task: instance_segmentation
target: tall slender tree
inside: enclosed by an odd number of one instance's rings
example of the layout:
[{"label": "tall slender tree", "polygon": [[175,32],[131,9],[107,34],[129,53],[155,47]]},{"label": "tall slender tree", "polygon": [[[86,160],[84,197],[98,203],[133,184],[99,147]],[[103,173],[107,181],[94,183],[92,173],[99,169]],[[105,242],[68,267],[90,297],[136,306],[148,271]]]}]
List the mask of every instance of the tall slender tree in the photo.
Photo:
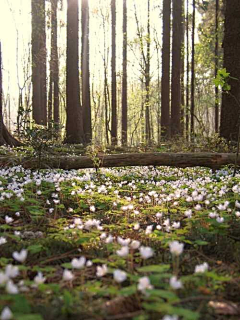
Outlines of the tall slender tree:
[{"label": "tall slender tree", "polygon": [[126,145],[127,143],[127,111],[128,107],[127,96],[127,0],[123,0],[123,65],[122,86],[122,145]]},{"label": "tall slender tree", "polygon": [[112,70],[111,68],[112,74],[112,81],[111,100],[112,113],[111,122],[111,141],[113,145],[117,144],[117,91],[116,70],[116,0],[111,0],[111,6],[112,26],[112,58],[111,62]]},{"label": "tall slender tree", "polygon": [[79,72],[79,38],[78,34],[79,30],[79,11],[78,0],[68,0],[67,3],[68,4],[67,11],[67,58],[66,65],[67,69],[66,84],[67,106],[66,107],[67,114],[66,125],[66,136],[65,143],[85,143],[84,137],[83,126],[82,112],[80,102],[80,95]]},{"label": "tall slender tree", "polygon": [[169,107],[170,101],[170,42],[171,20],[171,0],[163,0],[163,28],[162,61],[162,70],[161,93],[161,133],[163,137],[169,137],[170,133],[170,105]]},{"label": "tall slender tree", "polygon": [[47,96],[46,89],[47,91],[46,80],[46,27],[45,0],[31,0],[32,10],[32,83],[33,85],[32,98],[33,118],[37,124],[47,125]]},{"label": "tall slender tree", "polygon": [[240,0],[226,0],[225,16],[225,20],[224,25],[225,29],[223,45],[224,52],[223,65],[226,69],[230,76],[227,80],[230,87],[228,92],[223,92],[222,99],[221,113],[220,134],[221,136],[229,141],[232,140],[237,141],[240,123],[240,31]]},{"label": "tall slender tree", "polygon": [[57,27],[57,14],[58,0],[51,0],[51,47],[50,70],[49,92],[48,103],[48,119],[49,123],[50,121],[54,120],[55,123],[59,123],[60,119],[59,108],[59,66],[58,51],[57,40],[58,36]]},{"label": "tall slender tree", "polygon": [[181,85],[181,113],[180,111],[181,117],[181,133],[182,137],[184,135],[185,111],[185,1],[183,1],[182,4],[182,15],[181,34],[181,81],[180,79]]},{"label": "tall slender tree", "polygon": [[190,131],[193,139],[194,131],[195,131],[194,124],[195,106],[195,22],[196,6],[196,2],[197,1],[193,0],[193,6],[192,25],[192,48],[191,67],[191,111],[190,118],[191,116],[190,127]]},{"label": "tall slender tree", "polygon": [[90,57],[89,42],[89,0],[82,0],[82,17],[81,21],[82,25],[82,49],[81,58],[82,80],[82,98],[83,120],[83,126],[86,143],[90,143],[92,139],[91,113],[91,108],[90,85],[90,72],[89,61]]},{"label": "tall slender tree", "polygon": [[[216,0],[215,9],[215,77],[216,79],[217,75],[219,67],[219,0]],[[215,132],[217,133],[219,130],[219,91],[218,86],[215,86]]]},{"label": "tall slender tree", "polygon": [[182,53],[181,55],[182,45],[182,35],[183,13],[182,11],[183,7],[183,0],[173,0],[173,33],[172,38],[173,36],[172,43],[172,71],[171,94],[171,136],[181,135],[181,61]]},{"label": "tall slender tree", "polygon": [[[140,79],[144,81],[145,89],[144,95],[145,121],[145,126],[143,126],[142,129],[145,127],[145,138],[145,142],[150,145],[151,141],[151,137],[150,118],[150,84],[151,80],[150,69],[151,54],[150,49],[151,49],[150,28],[150,0],[147,0],[147,34],[144,38],[143,29],[140,24],[137,14],[136,4],[134,2],[134,9],[135,19],[137,27],[137,34],[139,42],[140,48],[141,57],[140,64],[141,72],[143,76]],[[141,118],[143,117],[143,113],[141,110]],[[146,52],[144,51],[146,47]]]},{"label": "tall slender tree", "polygon": [[145,126],[146,140],[147,144],[151,143],[151,136],[150,117],[150,80],[151,82],[150,69],[151,54],[150,50],[151,44],[150,24],[150,0],[148,0],[147,20],[147,51],[145,69],[145,83],[146,93],[145,112]]},{"label": "tall slender tree", "polygon": [[187,0],[187,5],[186,3],[187,8],[186,13],[186,68],[187,66],[186,75],[186,107],[185,111],[186,117],[186,138],[188,141],[189,135],[189,70],[190,72],[189,63],[189,0]]}]

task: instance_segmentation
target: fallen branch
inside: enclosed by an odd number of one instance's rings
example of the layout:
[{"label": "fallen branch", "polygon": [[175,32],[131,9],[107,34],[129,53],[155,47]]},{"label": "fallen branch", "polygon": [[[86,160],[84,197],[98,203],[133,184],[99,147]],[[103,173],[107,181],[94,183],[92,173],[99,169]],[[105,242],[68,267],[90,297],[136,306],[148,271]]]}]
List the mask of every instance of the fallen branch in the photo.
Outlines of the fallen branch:
[{"label": "fallen branch", "polygon": [[[208,167],[213,169],[217,169],[226,165],[235,165],[236,155],[227,153],[131,153],[127,154],[99,155],[97,159],[99,160],[99,167],[111,167],[134,166],[146,166],[150,165],[157,166],[169,166],[185,168],[186,167],[196,167],[194,166]],[[83,168],[95,168],[97,162],[87,156],[47,156],[41,161],[40,168],[82,169]],[[38,158],[24,158],[20,159],[16,157],[0,156],[0,166],[21,165],[25,168],[35,169],[38,168]],[[240,157],[237,161],[237,165],[240,166]]]}]

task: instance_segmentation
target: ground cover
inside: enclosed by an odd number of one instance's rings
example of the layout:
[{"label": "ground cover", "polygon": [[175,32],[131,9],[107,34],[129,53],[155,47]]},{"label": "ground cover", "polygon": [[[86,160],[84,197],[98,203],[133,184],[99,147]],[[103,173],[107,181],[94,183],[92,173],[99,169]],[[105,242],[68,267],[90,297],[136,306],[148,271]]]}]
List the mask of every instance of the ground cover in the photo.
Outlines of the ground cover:
[{"label": "ground cover", "polygon": [[181,169],[165,167],[141,167],[74,171],[52,170],[30,171],[19,166],[0,169],[0,311],[1,319],[37,320],[42,319],[131,319],[139,320],[150,319],[174,320],[179,319],[239,319],[240,313],[239,303],[240,285],[240,173],[232,178],[232,171],[226,168],[215,172],[201,168]]}]

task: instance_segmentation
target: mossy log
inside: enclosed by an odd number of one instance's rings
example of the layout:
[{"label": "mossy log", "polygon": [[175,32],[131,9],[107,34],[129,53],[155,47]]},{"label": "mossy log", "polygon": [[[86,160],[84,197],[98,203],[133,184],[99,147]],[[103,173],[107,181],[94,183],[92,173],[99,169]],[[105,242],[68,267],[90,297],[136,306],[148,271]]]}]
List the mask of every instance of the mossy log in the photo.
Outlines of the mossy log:
[{"label": "mossy log", "polygon": [[[95,164],[98,163],[100,167],[112,167],[135,166],[147,166],[151,165],[156,166],[166,166],[181,167],[181,168],[198,166],[203,167],[208,167],[213,169],[217,169],[226,165],[234,165],[236,160],[236,155],[232,153],[158,153],[130,153],[126,154],[110,154],[112,155],[102,154],[93,160],[88,156],[44,156],[40,162],[40,166],[37,158],[22,158],[22,159],[15,157],[0,156],[0,166],[19,165],[20,163],[23,167],[32,169],[39,168],[49,168],[72,169],[94,168],[99,167]],[[237,165],[240,166],[240,158],[238,158]]]}]

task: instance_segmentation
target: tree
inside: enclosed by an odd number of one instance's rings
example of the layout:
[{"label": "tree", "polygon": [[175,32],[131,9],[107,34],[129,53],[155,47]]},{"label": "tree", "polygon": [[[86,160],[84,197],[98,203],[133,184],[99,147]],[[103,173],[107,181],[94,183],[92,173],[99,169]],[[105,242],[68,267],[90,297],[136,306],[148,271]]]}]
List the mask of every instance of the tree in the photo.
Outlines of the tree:
[{"label": "tree", "polygon": [[128,107],[127,96],[127,0],[123,0],[123,65],[122,86],[122,145],[126,145],[127,143],[127,111]]},{"label": "tree", "polygon": [[[215,17],[215,78],[217,77],[219,66],[219,0],[216,0]],[[218,86],[215,86],[215,132],[217,133],[219,130],[219,91]]]},{"label": "tree", "polygon": [[51,0],[51,48],[50,71],[49,91],[48,104],[48,119],[49,123],[50,121],[54,120],[55,123],[59,123],[60,119],[59,110],[59,61],[58,57],[57,36],[57,12],[58,0]]},{"label": "tree", "polygon": [[192,50],[191,69],[191,106],[190,119],[191,117],[190,126],[190,131],[193,139],[194,129],[194,122],[195,104],[195,20],[196,2],[197,1],[193,0],[193,7],[192,26]]},{"label": "tree", "polygon": [[172,71],[171,94],[171,136],[181,135],[181,75],[182,41],[183,8],[183,0],[173,0],[173,23],[172,56]]},{"label": "tree", "polygon": [[173,0],[173,33],[172,38],[173,36],[172,43],[172,73],[171,96],[171,137],[181,134],[181,63],[182,53],[181,55],[182,47],[182,32],[183,14],[182,10],[183,6],[183,0]]},{"label": "tree", "polygon": [[185,112],[186,116],[186,138],[188,141],[189,135],[189,68],[190,70],[189,65],[189,0],[187,0],[187,5],[186,3],[187,8],[186,17],[186,49],[187,47],[186,54],[186,63],[187,67],[186,74],[186,108]]},{"label": "tree", "polygon": [[79,27],[78,28],[79,20],[79,11],[78,0],[68,0],[67,17],[67,57],[66,66],[67,70],[66,83],[66,88],[67,104],[66,109],[67,113],[66,126],[66,136],[65,143],[84,143],[83,123],[81,106],[80,101],[79,69],[79,39],[78,35]]},{"label": "tree", "polygon": [[226,0],[225,17],[225,21],[224,23],[225,29],[223,45],[224,52],[223,65],[224,67],[230,75],[227,79],[229,87],[227,92],[223,92],[222,98],[221,115],[220,132],[220,136],[228,140],[237,140],[239,128],[240,110],[240,31],[240,0]]},{"label": "tree", "polygon": [[117,95],[116,74],[116,0],[111,0],[111,5],[112,25],[112,58],[111,63],[112,69],[112,81],[111,102],[112,110],[111,127],[111,140],[113,145],[117,145]]},{"label": "tree", "polygon": [[185,3],[183,0],[182,7],[182,14],[181,33],[181,74],[180,79],[181,85],[180,83],[181,89],[181,107],[180,114],[181,118],[180,122],[181,128],[181,134],[183,137],[184,133],[184,125],[185,105]]},{"label": "tree", "polygon": [[150,50],[151,41],[150,26],[150,0],[148,0],[147,20],[147,52],[145,66],[145,83],[146,93],[145,112],[145,126],[146,138],[146,142],[149,144],[151,141],[151,136],[150,117],[150,83],[151,79],[150,72],[150,63],[151,59]]},{"label": "tree", "polygon": [[32,0],[31,4],[32,6],[32,83],[33,87],[32,94],[32,100],[33,118],[37,124],[47,125],[47,112],[46,73],[46,35],[45,24],[46,20],[45,7],[45,0]]},{"label": "tree", "polygon": [[170,133],[170,112],[169,108],[170,98],[170,39],[171,21],[170,16],[171,18],[171,0],[163,0],[163,33],[162,56],[162,70],[161,93],[161,132],[163,137],[169,137]]},{"label": "tree", "polygon": [[82,0],[82,21],[81,19],[82,27],[82,49],[81,58],[82,80],[82,103],[83,123],[83,127],[85,138],[86,143],[90,143],[92,139],[91,115],[91,109],[90,86],[90,78],[89,59],[90,55],[89,50],[89,5],[88,0]]},{"label": "tree", "polygon": [[0,44],[0,145],[4,145],[6,144],[12,146],[18,146],[22,144],[12,136],[8,131],[3,121],[3,95],[2,76],[2,58],[1,41]]}]

